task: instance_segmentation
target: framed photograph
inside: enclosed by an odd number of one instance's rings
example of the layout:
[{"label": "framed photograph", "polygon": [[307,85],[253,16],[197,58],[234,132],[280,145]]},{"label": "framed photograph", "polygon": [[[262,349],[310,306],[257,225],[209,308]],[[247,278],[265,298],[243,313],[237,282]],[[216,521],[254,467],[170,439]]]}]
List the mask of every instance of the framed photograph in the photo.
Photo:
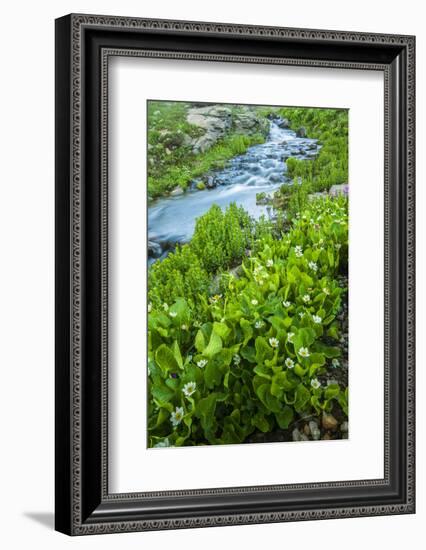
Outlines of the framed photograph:
[{"label": "framed photograph", "polygon": [[56,21],[56,530],[73,535],[414,513],[414,320],[415,38],[407,36],[71,14]]}]

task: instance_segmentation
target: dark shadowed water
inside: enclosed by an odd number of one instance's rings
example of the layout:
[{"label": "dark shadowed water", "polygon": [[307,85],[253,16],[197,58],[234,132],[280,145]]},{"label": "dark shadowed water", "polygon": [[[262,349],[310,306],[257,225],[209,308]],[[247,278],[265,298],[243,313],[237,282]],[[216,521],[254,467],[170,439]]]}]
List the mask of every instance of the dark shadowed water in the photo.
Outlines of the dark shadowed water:
[{"label": "dark shadowed water", "polygon": [[286,159],[291,156],[300,159],[313,159],[318,153],[319,147],[316,140],[297,137],[294,131],[280,127],[276,121],[271,121],[269,134],[265,143],[250,147],[245,153],[230,160],[226,168],[213,174],[218,185],[212,189],[189,191],[182,195],[174,197],[161,198],[150,204],[148,211],[148,240],[158,244],[164,252],[169,249],[171,243],[188,242],[191,238],[194,231],[196,219],[207,212],[214,203],[225,209],[232,201],[242,206],[251,215],[257,219],[263,214],[268,214],[268,206],[256,205],[256,194],[261,192],[270,193],[289,181],[286,175]]}]

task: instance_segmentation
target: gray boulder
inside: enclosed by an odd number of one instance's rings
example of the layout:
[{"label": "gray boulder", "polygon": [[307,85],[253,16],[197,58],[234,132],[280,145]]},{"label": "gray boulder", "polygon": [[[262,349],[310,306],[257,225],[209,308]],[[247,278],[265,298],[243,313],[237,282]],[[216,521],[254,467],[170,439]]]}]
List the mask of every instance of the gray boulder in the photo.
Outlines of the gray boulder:
[{"label": "gray boulder", "polygon": [[184,194],[184,190],[179,186],[177,186],[170,192],[170,196],[178,196]]}]

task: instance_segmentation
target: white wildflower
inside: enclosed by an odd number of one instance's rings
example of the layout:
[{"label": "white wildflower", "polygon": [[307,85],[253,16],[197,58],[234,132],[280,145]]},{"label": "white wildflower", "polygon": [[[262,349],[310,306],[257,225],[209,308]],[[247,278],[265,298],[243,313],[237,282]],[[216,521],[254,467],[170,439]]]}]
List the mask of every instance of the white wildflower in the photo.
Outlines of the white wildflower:
[{"label": "white wildflower", "polygon": [[285,308],[289,308],[291,305],[292,304],[288,301],[283,301],[282,304]]},{"label": "white wildflower", "polygon": [[340,363],[338,359],[337,358],[333,358],[332,361],[332,365],[335,369],[336,368],[340,366]]},{"label": "white wildflower", "polygon": [[311,299],[309,294],[305,294],[302,298],[302,300],[306,303],[308,303],[310,300]]},{"label": "white wildflower", "polygon": [[185,396],[188,397],[192,395],[196,390],[196,383],[194,382],[189,382],[183,386],[183,390],[182,390]]},{"label": "white wildflower", "polygon": [[174,410],[171,414],[171,422],[174,427],[178,426],[181,422],[183,418],[184,414],[184,411],[182,407],[176,407],[175,412]]},{"label": "white wildflower", "polygon": [[270,338],[269,339],[269,343],[272,348],[277,348],[279,346],[279,342],[277,338],[272,337]]},{"label": "white wildflower", "polygon": [[291,343],[293,343],[293,339],[295,334],[293,332],[289,332],[287,335],[287,341]]},{"label": "white wildflower", "polygon": [[301,347],[300,349],[299,347],[298,353],[300,356],[306,358],[310,356],[310,354],[307,348],[305,347]]},{"label": "white wildflower", "polygon": [[311,380],[311,385],[314,389],[318,389],[321,385],[319,381],[317,381],[319,380],[315,378]]},{"label": "white wildflower", "polygon": [[322,318],[320,316],[314,315],[313,314],[312,318],[314,322],[314,323],[319,324],[322,322]]},{"label": "white wildflower", "polygon": [[241,357],[237,354],[236,353],[233,357],[233,361],[235,365],[239,365],[241,361]]},{"label": "white wildflower", "polygon": [[325,287],[322,289],[324,294],[327,295],[331,294],[330,293],[329,289],[326,287]]},{"label": "white wildflower", "polygon": [[252,299],[251,302],[252,305],[254,306],[258,305],[258,300],[254,299]]},{"label": "white wildflower", "polygon": [[188,330],[188,326],[186,324],[182,324],[181,327],[181,329],[185,331]]},{"label": "white wildflower", "polygon": [[294,362],[291,358],[287,358],[285,361],[285,365],[289,368],[294,368]]},{"label": "white wildflower", "polygon": [[266,263],[267,267],[272,267],[274,262],[273,261],[272,259],[268,259]]},{"label": "white wildflower", "polygon": [[305,312],[301,311],[303,312],[299,312],[299,315],[300,319],[303,319],[304,315],[305,317]]},{"label": "white wildflower", "polygon": [[200,368],[204,368],[207,365],[208,361],[204,359],[202,359],[197,362],[197,366]]},{"label": "white wildflower", "polygon": [[309,265],[309,268],[313,270],[315,272],[316,272],[318,268],[317,263],[316,263],[312,261],[310,261],[308,265]]},{"label": "white wildflower", "polygon": [[294,249],[296,257],[300,257],[299,258],[303,256],[303,251],[301,246],[300,245],[296,245]]},{"label": "white wildflower", "polygon": [[170,317],[175,318],[177,315],[177,313],[172,311],[169,312]]},{"label": "white wildflower", "polygon": [[259,320],[255,322],[255,328],[258,329],[262,328],[265,324],[262,320]]},{"label": "white wildflower", "polygon": [[163,304],[163,308],[166,312],[169,308],[169,307],[167,303],[165,303]]}]

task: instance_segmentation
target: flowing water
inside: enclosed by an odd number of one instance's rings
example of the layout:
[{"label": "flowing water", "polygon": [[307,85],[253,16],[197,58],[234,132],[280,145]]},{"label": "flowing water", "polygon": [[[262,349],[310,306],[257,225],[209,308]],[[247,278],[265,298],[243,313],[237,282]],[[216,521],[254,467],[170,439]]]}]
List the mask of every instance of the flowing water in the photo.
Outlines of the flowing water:
[{"label": "flowing water", "polygon": [[215,184],[214,188],[200,191],[195,189],[178,196],[158,199],[149,206],[148,211],[149,264],[158,257],[164,257],[175,244],[189,242],[194,231],[196,219],[207,212],[214,203],[225,209],[232,201],[242,206],[248,213],[257,219],[262,215],[270,213],[270,206],[256,205],[256,193],[272,193],[284,183],[291,183],[286,175],[286,159],[290,157],[301,159],[313,159],[318,153],[319,147],[317,140],[299,137],[292,130],[280,127],[280,120],[272,120],[267,140],[262,144],[252,146],[243,154],[232,158],[224,169],[212,173]]}]

